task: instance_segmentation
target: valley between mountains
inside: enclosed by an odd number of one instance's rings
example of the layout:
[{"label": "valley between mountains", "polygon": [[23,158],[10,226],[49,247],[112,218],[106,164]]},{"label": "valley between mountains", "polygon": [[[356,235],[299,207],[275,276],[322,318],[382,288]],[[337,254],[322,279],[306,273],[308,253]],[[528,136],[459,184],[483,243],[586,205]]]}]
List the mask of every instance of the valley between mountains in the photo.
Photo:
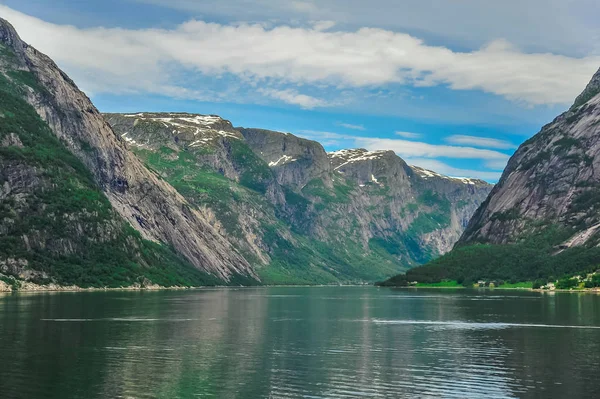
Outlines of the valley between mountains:
[{"label": "valley between mountains", "polygon": [[386,280],[384,285],[434,284],[471,286],[475,282],[526,282],[541,288],[562,278],[560,285],[572,287],[597,286],[600,261],[600,139],[600,70],[570,108],[518,148],[495,187],[481,180],[447,176],[408,164],[392,151],[357,148],[328,152],[318,142],[282,132],[236,126],[220,116],[171,112],[157,113],[102,114],[52,60],[21,40],[11,25],[0,18],[0,290],[108,287],[112,288],[183,287],[212,285],[311,284],[360,284]]},{"label": "valley between mountains", "polygon": [[480,180],[454,178],[408,165],[392,151],[345,150],[327,153],[319,143],[281,132],[237,127],[219,116],[171,113],[101,114],[71,80],[51,59],[22,41],[9,23],[0,19],[0,276],[4,289],[17,289],[24,283],[96,287],[362,283],[383,279],[430,261],[452,249],[473,214],[493,187]]}]

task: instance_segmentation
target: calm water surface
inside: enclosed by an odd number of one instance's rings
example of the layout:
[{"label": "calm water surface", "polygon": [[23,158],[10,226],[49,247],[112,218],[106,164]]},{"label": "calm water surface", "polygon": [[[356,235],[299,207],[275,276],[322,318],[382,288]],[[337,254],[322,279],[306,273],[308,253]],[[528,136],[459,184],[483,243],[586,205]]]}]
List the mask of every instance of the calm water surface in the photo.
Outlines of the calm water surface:
[{"label": "calm water surface", "polygon": [[546,294],[511,291],[441,290],[401,290],[355,287],[222,289],[174,292],[55,293],[0,295],[0,397],[5,398],[303,398],[567,398],[600,398],[600,296],[588,294]]}]

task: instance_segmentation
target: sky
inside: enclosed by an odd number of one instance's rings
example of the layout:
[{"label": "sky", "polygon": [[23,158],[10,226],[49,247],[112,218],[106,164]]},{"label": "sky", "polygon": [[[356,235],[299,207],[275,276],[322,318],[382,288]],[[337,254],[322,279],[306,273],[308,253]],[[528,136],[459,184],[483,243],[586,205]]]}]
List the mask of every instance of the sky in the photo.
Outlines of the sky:
[{"label": "sky", "polygon": [[288,132],[321,142],[328,152],[344,148],[390,149],[410,163],[452,176],[471,177],[496,182],[515,148],[571,105],[600,66],[600,3],[596,0],[225,0],[0,0],[0,16],[12,23],[24,40],[50,56],[86,92],[101,112],[185,112],[220,115],[237,126],[262,128]]}]

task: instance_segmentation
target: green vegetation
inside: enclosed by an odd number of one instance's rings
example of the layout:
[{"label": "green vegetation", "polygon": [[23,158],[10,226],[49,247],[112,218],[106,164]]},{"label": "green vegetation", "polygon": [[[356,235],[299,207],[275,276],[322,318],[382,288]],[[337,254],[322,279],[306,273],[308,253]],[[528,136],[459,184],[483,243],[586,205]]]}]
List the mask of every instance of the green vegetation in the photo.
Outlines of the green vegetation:
[{"label": "green vegetation", "polygon": [[416,203],[410,203],[406,205],[405,210],[406,210],[411,213],[415,213],[419,209],[419,205]]},{"label": "green vegetation", "polygon": [[[341,281],[356,282],[389,276],[402,270],[398,264],[397,244],[391,240],[385,248],[375,245],[372,253],[365,253],[361,246],[349,239],[343,239],[338,243],[325,243],[316,241],[307,234],[310,221],[311,205],[326,207],[346,202],[352,186],[338,181],[331,190],[326,188],[319,179],[312,182],[300,194],[284,186],[286,205],[285,211],[268,203],[260,192],[250,188],[257,186],[250,181],[237,183],[206,167],[200,166],[195,153],[185,151],[177,152],[165,147],[157,151],[135,149],[136,153],[148,167],[157,172],[191,202],[197,206],[210,208],[233,241],[245,239],[239,222],[240,218],[239,209],[251,209],[261,216],[262,225],[255,230],[260,237],[271,260],[268,266],[259,267],[258,271],[262,282],[266,284],[327,284]],[[244,155],[242,161],[233,159],[239,165],[253,165],[251,158]],[[252,178],[263,179],[266,175],[259,173],[251,173]],[[313,202],[304,196],[308,192],[319,202]],[[246,258],[253,259],[255,255],[244,251]],[[343,237],[349,232],[340,230],[338,236]],[[420,249],[418,243],[412,242],[416,252]],[[260,262],[256,260],[254,264],[258,266]],[[245,153],[240,150],[237,155]]]},{"label": "green vegetation", "polygon": [[553,151],[554,151],[555,154],[562,154],[567,152],[573,147],[581,147],[579,140],[580,139],[565,136],[558,140],[554,143],[555,147]]},{"label": "green vegetation", "polygon": [[600,287],[600,274],[594,274],[591,279],[586,279],[588,280],[584,281],[584,288],[590,289],[592,288],[596,288]]},{"label": "green vegetation", "polygon": [[437,283],[441,281],[455,279],[460,283],[467,286],[480,280],[493,281],[507,281],[512,285],[522,282],[534,282],[543,279],[550,279],[563,276],[571,276],[578,273],[594,271],[600,263],[600,247],[587,248],[577,247],[566,249],[558,254],[556,246],[572,235],[572,230],[549,225],[540,232],[532,234],[516,243],[503,245],[477,244],[459,247],[426,265],[409,270],[405,275],[395,276],[382,284],[387,285],[397,285],[402,286],[414,281],[421,283]]},{"label": "green vegetation", "polygon": [[21,84],[29,87],[35,91],[40,94],[48,95],[49,94],[45,88],[40,84],[35,76],[31,72],[27,71],[19,70],[9,71],[8,75],[12,80]]},{"label": "green vegetation", "polygon": [[[600,206],[600,202],[598,200],[600,193],[600,188],[596,187],[591,187],[579,192],[575,194],[575,198],[570,205],[569,212],[573,214],[577,214],[581,213],[589,215],[595,215]],[[586,227],[585,222],[585,218],[580,218],[581,222],[575,227],[580,228]]]},{"label": "green vegetation", "polygon": [[351,193],[356,187],[347,181],[343,181],[339,176],[333,184],[333,188],[326,187],[322,179],[317,178],[308,182],[302,190],[302,194],[322,202],[326,205],[332,203],[349,203]]},{"label": "green vegetation", "polygon": [[[74,284],[84,287],[118,287],[150,281],[154,284],[188,286],[220,283],[218,279],[201,272],[176,255],[172,249],[146,240],[116,213],[108,200],[95,184],[93,177],[81,161],[68,151],[30,105],[21,98],[25,85],[35,90],[44,91],[31,73],[16,71],[8,74],[10,79],[0,73],[0,140],[17,137],[19,142],[14,145],[0,147],[0,170],[19,172],[18,181],[13,181],[13,192],[0,203],[0,218],[4,232],[0,237],[0,259],[15,259],[28,262],[26,268],[38,273],[37,283],[55,282],[66,285]],[[6,173],[1,176],[0,184],[6,184],[12,173]],[[10,275],[2,279],[15,280]]]},{"label": "green vegetation", "polygon": [[418,199],[418,202],[426,206],[431,207],[438,207],[440,210],[450,212],[451,206],[450,201],[445,197],[430,190],[428,190],[421,194]]},{"label": "green vegetation", "polygon": [[410,203],[401,211],[406,212],[415,213],[421,210],[406,232],[406,236],[419,236],[449,226],[451,222],[450,216],[451,210],[451,203],[447,198],[428,189],[417,198],[417,203]]},{"label": "green vegetation", "polygon": [[518,209],[514,208],[512,208],[512,209],[500,212],[496,212],[489,218],[493,221],[497,221],[504,222],[514,220],[516,220],[520,218],[520,213]]},{"label": "green vegetation", "polygon": [[459,202],[458,200],[457,206],[456,204],[457,209],[461,209],[469,205],[469,201],[464,200],[460,200]]},{"label": "green vegetation", "polygon": [[530,169],[538,164],[542,163],[551,159],[551,153],[547,151],[542,151],[529,160],[522,163],[520,167],[521,169],[526,170]]},{"label": "green vegetation", "polygon": [[422,287],[425,288],[429,287],[434,288],[458,288],[463,286],[460,284],[455,280],[445,280],[440,282],[432,283],[418,283],[414,286],[418,287]]},{"label": "green vegetation", "polygon": [[433,258],[433,254],[421,247],[415,237],[408,234],[403,234],[398,232],[386,238],[377,237],[373,238],[369,241],[369,246],[370,250],[384,258],[390,258],[397,262],[402,262],[408,266],[412,266],[425,263],[429,261]]},{"label": "green vegetation", "polygon": [[418,235],[432,232],[450,225],[451,221],[449,212],[433,212],[431,213],[421,213],[415,218],[407,232],[407,234],[412,235]]},{"label": "green vegetation", "polygon": [[243,171],[240,177],[240,184],[241,184],[251,189],[263,194],[265,193],[269,184],[273,180],[273,176],[272,172],[266,163],[261,159],[244,143],[239,140],[228,140],[232,157],[235,162],[238,169]]},{"label": "green vegetation", "polygon": [[578,287],[579,285],[579,280],[575,278],[571,278],[567,277],[562,279],[561,279],[557,282],[556,287],[558,289],[573,289]]},{"label": "green vegetation", "polygon": [[515,288],[524,289],[529,289],[533,288],[533,282],[515,282],[517,283],[504,282],[504,283],[497,286],[497,288],[502,288],[502,289],[506,288],[517,289]]},{"label": "green vegetation", "polygon": [[265,241],[271,247],[272,261],[269,265],[260,269],[259,274],[264,284],[335,284],[341,281],[349,283],[354,282],[367,281],[388,276],[399,269],[397,258],[386,251],[375,251],[369,255],[360,246],[346,238],[338,243],[325,243],[300,235],[293,234],[294,242],[284,239],[278,232],[283,230],[282,226],[272,225],[266,227]]},{"label": "green vegetation", "polygon": [[220,222],[228,233],[237,236],[241,236],[242,232],[239,225],[239,214],[229,206],[230,202],[246,194],[247,188],[234,184],[227,178],[205,167],[199,166],[193,153],[185,151],[177,152],[167,147],[163,147],[158,151],[152,151],[144,149],[134,149],[135,152],[151,170],[155,170],[179,192],[196,205],[210,207],[217,215]]}]

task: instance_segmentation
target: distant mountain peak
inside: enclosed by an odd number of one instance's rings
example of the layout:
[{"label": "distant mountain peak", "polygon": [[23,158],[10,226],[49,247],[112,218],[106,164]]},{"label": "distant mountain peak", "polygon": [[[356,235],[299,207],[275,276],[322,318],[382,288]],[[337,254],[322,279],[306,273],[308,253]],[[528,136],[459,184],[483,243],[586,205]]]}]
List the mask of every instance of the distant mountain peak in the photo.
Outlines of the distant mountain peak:
[{"label": "distant mountain peak", "polygon": [[327,153],[327,155],[331,161],[332,165],[335,170],[352,163],[371,160],[381,159],[387,155],[391,155],[395,156],[395,152],[388,150],[379,150],[371,151],[361,148],[357,149],[344,149]]},{"label": "distant mountain peak", "polygon": [[435,178],[451,180],[453,181],[471,185],[484,185],[491,186],[491,184],[487,182],[480,179],[469,178],[463,177],[453,177],[441,174],[437,172],[430,170],[414,165],[410,165],[414,172],[418,175],[424,179]]}]

